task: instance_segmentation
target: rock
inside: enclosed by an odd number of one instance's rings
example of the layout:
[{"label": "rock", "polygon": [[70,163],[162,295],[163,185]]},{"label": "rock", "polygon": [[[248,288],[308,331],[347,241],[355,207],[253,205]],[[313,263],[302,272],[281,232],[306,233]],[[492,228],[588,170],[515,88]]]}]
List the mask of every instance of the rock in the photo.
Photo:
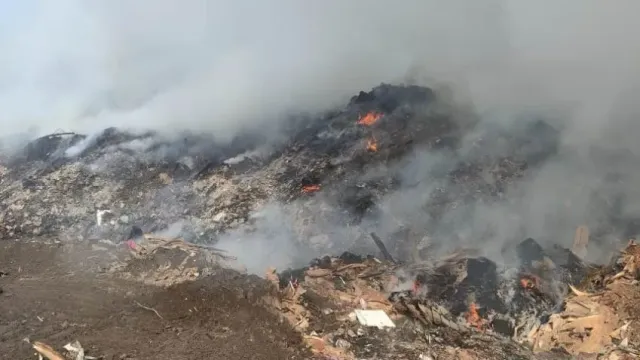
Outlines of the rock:
[{"label": "rock", "polygon": [[352,338],[356,337],[357,336],[355,332],[350,329],[347,331],[347,335]]},{"label": "rock", "polygon": [[119,221],[124,224],[128,224],[130,220],[129,218],[130,217],[126,215],[122,215],[121,217],[120,215]]}]

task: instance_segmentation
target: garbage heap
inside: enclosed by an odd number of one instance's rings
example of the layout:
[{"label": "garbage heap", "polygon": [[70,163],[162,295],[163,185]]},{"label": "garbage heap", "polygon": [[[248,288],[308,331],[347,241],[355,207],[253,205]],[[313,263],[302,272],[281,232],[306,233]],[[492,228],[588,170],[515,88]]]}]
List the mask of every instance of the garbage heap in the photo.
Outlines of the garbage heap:
[{"label": "garbage heap", "polygon": [[325,257],[313,260],[308,267],[279,272],[269,268],[265,275],[278,294],[268,300],[269,304],[301,334],[318,358],[332,359],[631,359],[640,354],[640,313],[634,310],[636,301],[640,299],[638,264],[640,260],[640,246],[632,242],[607,266],[595,266],[585,263],[569,249],[556,248],[544,250],[532,239],[527,239],[517,246],[522,253],[530,256],[532,247],[539,250],[535,258],[522,259],[520,268],[502,269],[494,262],[465,250],[453,253],[433,263],[400,264],[389,258],[363,257],[349,253],[336,257]]}]

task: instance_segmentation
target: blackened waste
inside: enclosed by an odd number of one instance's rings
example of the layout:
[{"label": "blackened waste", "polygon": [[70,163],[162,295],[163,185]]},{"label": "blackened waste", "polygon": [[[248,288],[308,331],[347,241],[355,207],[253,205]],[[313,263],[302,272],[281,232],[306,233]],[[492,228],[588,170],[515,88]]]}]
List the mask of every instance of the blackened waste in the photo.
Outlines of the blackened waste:
[{"label": "blackened waste", "polygon": [[[353,97],[345,107],[316,117],[307,116],[293,117],[282,127],[287,141],[275,142],[256,133],[245,133],[228,144],[219,144],[204,136],[185,133],[178,141],[153,132],[134,134],[110,128],[95,136],[64,133],[39,138],[5,161],[1,192],[2,237],[31,236],[64,236],[77,240],[105,237],[124,241],[133,224],[148,232],[160,232],[180,223],[176,235],[193,242],[215,243],[233,229],[255,226],[252,214],[266,203],[294,204],[303,221],[296,225],[299,251],[312,257],[319,252],[350,250],[341,256],[358,262],[358,254],[378,254],[368,230],[377,231],[395,258],[394,271],[402,270],[399,281],[412,284],[389,294],[392,301],[408,306],[422,302],[435,303],[447,310],[451,321],[467,315],[473,306],[485,322],[471,326],[513,337],[561,310],[568,285],[582,282],[590,268],[565,247],[566,241],[546,248],[524,234],[501,250],[507,259],[512,254],[517,261],[508,267],[476,253],[447,248],[447,244],[456,243],[455,223],[446,214],[475,204],[506,201],[510,188],[534,175],[540,165],[557,154],[560,132],[539,118],[512,122],[509,126],[484,124],[470,113],[438,97],[431,89],[415,86],[382,85]],[[389,220],[383,201],[390,193],[426,189],[418,211],[401,218],[394,226],[377,229],[375,224]],[[327,225],[362,229],[346,247],[331,245],[339,235],[326,230]],[[108,208],[117,214],[110,227],[96,225],[95,209]],[[427,172],[408,170],[407,162],[429,155],[435,159]],[[279,274],[284,287],[292,281],[304,281],[304,267]],[[322,231],[329,240],[320,244],[305,241]],[[55,203],[60,211],[47,214],[37,210]],[[494,235],[490,232],[476,235],[479,242]],[[454,254],[444,258],[432,258],[445,250]],[[97,193],[110,186],[109,194],[99,198]],[[312,261],[313,266],[322,267],[323,257]]]}]

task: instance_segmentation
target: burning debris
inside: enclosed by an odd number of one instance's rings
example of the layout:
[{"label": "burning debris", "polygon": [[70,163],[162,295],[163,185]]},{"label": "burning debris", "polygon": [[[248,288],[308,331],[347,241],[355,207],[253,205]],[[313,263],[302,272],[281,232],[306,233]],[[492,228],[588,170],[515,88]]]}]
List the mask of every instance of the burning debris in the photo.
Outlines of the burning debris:
[{"label": "burning debris", "polygon": [[320,185],[306,185],[302,187],[302,192],[305,193],[313,193],[319,191],[320,191],[321,188]]},{"label": "burning debris", "polygon": [[372,138],[367,140],[367,151],[372,152],[377,152],[378,150],[378,146],[376,141],[375,138]]},{"label": "burning debris", "polygon": [[[425,273],[421,264],[398,264],[369,257],[363,258],[346,253],[338,257],[326,257],[312,261],[309,267],[276,274],[275,269],[268,269],[267,276],[279,291],[278,300],[274,300],[275,308],[299,331],[304,334],[308,344],[316,353],[345,359],[408,354],[401,349],[444,354],[460,348],[474,349],[474,358],[497,358],[495,354],[505,354],[506,358],[548,358],[560,348],[567,349],[557,354],[563,358],[571,355],[590,354],[638,354],[630,345],[630,321],[622,319],[615,311],[616,303],[632,304],[622,295],[612,295],[617,291],[631,291],[638,296],[637,281],[635,271],[614,274],[615,268],[601,267],[612,274],[608,277],[608,290],[598,293],[588,293],[578,290],[563,277],[542,277],[520,273],[517,282],[497,274],[494,265],[487,261],[454,254],[442,260],[443,263],[466,263],[467,270],[456,270],[457,278],[451,278],[451,268],[443,264]],[[397,330],[387,332],[371,329],[358,313],[364,310],[371,310],[381,314]],[[637,245],[631,243],[620,259],[626,269],[632,268],[638,253],[634,253]],[[551,280],[571,291],[560,298],[548,293]],[[500,299],[502,287],[510,287],[510,298]],[[407,325],[413,321],[422,326],[417,334]],[[383,342],[386,347],[373,349],[366,344]],[[485,342],[486,349],[476,348],[479,339]],[[531,239],[527,239],[521,246],[535,246]],[[497,339],[514,339],[510,346]],[[453,293],[443,293],[443,289],[452,289]],[[472,288],[473,281],[482,281]]]},{"label": "burning debris", "polygon": [[[558,151],[559,132],[543,121],[526,121],[511,128],[480,125],[476,118],[456,113],[431,90],[422,87],[382,85],[354,97],[343,109],[332,111],[313,121],[295,119],[287,129],[288,141],[273,145],[253,134],[243,135],[229,144],[216,144],[204,137],[187,134],[178,142],[150,133],[133,135],[113,128],[91,137],[73,134],[56,134],[35,140],[1,169],[0,209],[2,238],[55,238],[67,243],[111,244],[118,255],[105,271],[115,277],[164,288],[203,279],[250,255],[271,260],[262,250],[274,248],[279,254],[294,248],[294,257],[313,257],[320,253],[340,254],[317,258],[305,267],[266,272],[272,292],[262,298],[268,308],[287,321],[317,355],[335,359],[376,358],[417,358],[423,355],[451,358],[530,358],[562,348],[568,353],[634,353],[640,335],[629,299],[640,300],[637,284],[640,248],[633,243],[608,267],[588,263],[590,243],[598,243],[602,230],[579,226],[569,250],[563,240],[553,244],[526,237],[515,246],[504,246],[503,260],[484,251],[454,247],[469,242],[479,246],[500,236],[492,228],[471,234],[459,229],[477,208],[505,202]],[[272,235],[261,228],[260,210],[276,203],[291,230],[285,234],[279,225]],[[242,245],[241,234],[253,234],[261,241],[286,239],[286,246],[270,243],[264,248]],[[221,239],[244,250],[237,253],[224,253]],[[426,158],[433,163],[425,169],[414,164]],[[377,249],[381,257],[356,255],[373,253]]]},{"label": "burning debris", "polygon": [[368,126],[370,126],[376,123],[383,115],[380,113],[372,112],[367,113],[367,114],[360,116],[357,123],[361,125]]}]

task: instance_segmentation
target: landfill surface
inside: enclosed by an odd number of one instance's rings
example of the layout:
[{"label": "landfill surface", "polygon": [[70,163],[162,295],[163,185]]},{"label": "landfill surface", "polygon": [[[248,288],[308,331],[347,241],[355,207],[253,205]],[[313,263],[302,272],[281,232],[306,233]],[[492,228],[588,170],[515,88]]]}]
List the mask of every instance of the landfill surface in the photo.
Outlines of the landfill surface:
[{"label": "landfill surface", "polygon": [[[134,134],[112,128],[92,135],[65,133],[47,135],[3,156],[0,167],[0,359],[26,359],[38,354],[50,359],[635,359],[640,353],[639,273],[640,247],[633,240],[634,220],[611,216],[576,228],[574,238],[541,242],[524,234],[504,244],[500,258],[473,246],[497,236],[491,232],[472,234],[470,240],[451,230],[462,208],[508,201],[520,182],[529,178],[558,150],[559,131],[541,119],[531,119],[506,127],[481,125],[476,115],[425,87],[383,85],[350,98],[345,106],[314,117],[292,117],[283,127],[284,140],[265,139],[255,134],[240,136],[230,144],[219,144],[203,135],[186,134],[178,140],[151,132]],[[609,261],[591,262],[588,249],[614,230],[628,236],[612,246]],[[393,212],[396,202],[416,203],[411,212]],[[416,172],[415,162],[432,161],[428,175]]]}]

